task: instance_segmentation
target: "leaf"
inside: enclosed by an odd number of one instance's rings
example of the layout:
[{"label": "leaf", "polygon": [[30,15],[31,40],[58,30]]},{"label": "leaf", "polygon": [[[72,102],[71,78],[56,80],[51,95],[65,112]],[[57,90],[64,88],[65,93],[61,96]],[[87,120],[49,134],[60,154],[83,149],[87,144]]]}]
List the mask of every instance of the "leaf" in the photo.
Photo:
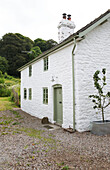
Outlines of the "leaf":
[{"label": "leaf", "polygon": [[106,69],[104,67],[102,70],[103,75],[104,74],[106,74]]},{"label": "leaf", "polygon": [[98,107],[96,105],[92,107],[95,109]]},{"label": "leaf", "polygon": [[91,101],[95,103],[96,101],[97,100],[93,100]]},{"label": "leaf", "polygon": [[108,92],[107,95],[107,97],[110,97],[110,92]]}]

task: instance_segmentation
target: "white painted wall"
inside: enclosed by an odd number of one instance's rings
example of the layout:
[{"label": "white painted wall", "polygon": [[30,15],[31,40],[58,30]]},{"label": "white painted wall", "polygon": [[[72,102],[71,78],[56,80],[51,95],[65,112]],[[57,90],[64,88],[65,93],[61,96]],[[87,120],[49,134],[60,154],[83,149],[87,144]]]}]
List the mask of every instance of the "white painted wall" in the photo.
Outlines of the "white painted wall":
[{"label": "white painted wall", "polygon": [[[71,45],[67,47],[54,53],[49,56],[49,70],[47,71],[43,71],[43,59],[40,60],[32,65],[32,77],[28,77],[29,68],[25,68],[21,73],[21,108],[28,113],[37,117],[42,118],[46,116],[46,118],[47,116],[52,123],[53,121],[53,116],[54,118],[53,111],[53,88],[52,86],[56,84],[61,84],[62,86],[62,92],[63,102],[62,100],[63,108],[63,124],[62,126],[66,128],[71,127],[73,127],[73,101],[72,82],[72,51],[73,45]],[[28,88],[26,89],[32,88],[32,100],[27,100],[23,99],[23,90],[24,88]],[[48,87],[49,96],[47,97],[49,98],[48,105],[43,104],[43,87]],[[50,81],[52,80],[52,75],[55,80],[54,82]]]},{"label": "white painted wall", "polygon": [[[81,131],[86,131],[91,129],[90,121],[100,120],[101,118],[101,114],[96,114],[94,109],[92,108],[93,104],[88,96],[96,93],[93,83],[93,74],[94,74],[96,70],[101,70],[102,68],[106,68],[107,70],[107,90],[110,91],[110,18],[109,21],[99,26],[86,35],[85,39],[81,41],[77,44],[77,49],[75,55],[75,91],[76,103],[75,107],[76,115],[76,130]],[[106,115],[105,118],[110,120],[110,105],[105,111]]]}]

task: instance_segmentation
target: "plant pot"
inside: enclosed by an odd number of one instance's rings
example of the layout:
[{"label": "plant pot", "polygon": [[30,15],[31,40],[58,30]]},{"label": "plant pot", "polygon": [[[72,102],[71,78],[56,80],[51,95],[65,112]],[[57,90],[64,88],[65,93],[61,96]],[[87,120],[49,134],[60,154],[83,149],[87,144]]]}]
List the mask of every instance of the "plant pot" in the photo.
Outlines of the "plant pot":
[{"label": "plant pot", "polygon": [[92,122],[92,128],[91,133],[96,134],[94,135],[99,135],[100,136],[110,134],[110,120],[105,120],[104,122],[102,121],[96,121]]}]

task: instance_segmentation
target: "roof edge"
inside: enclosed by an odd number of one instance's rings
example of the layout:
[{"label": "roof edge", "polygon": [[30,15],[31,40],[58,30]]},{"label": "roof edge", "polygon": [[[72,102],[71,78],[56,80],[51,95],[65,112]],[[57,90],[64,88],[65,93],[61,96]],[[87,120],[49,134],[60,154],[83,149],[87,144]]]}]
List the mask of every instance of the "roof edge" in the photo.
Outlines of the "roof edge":
[{"label": "roof edge", "polygon": [[[106,20],[109,16],[107,15],[110,15],[110,9],[107,10],[107,11],[91,22],[85,26],[83,27],[75,33],[69,36],[69,37],[59,44],[44,52],[40,55],[31,61],[29,62],[17,69],[17,71],[22,71],[23,69],[24,68],[28,66],[38,60],[51,53],[57,50],[63,46],[71,42],[74,38],[78,39],[76,38],[82,37],[93,29],[97,26],[103,22],[103,20]],[[102,20],[101,21],[101,22],[98,21]]]},{"label": "roof edge", "polygon": [[68,39],[65,41],[64,41],[61,43],[48,50],[44,52],[40,55],[31,61],[29,62],[17,69],[17,71],[20,71],[24,68],[28,66],[38,60],[51,53],[57,50],[63,46],[71,42],[71,40],[72,42],[74,38],[72,35],[72,37]]}]

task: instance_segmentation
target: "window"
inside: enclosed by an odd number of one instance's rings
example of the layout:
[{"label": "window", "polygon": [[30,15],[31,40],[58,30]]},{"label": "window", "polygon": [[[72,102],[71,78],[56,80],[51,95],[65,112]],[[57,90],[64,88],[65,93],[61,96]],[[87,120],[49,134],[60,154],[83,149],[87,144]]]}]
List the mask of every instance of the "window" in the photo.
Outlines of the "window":
[{"label": "window", "polygon": [[29,88],[29,100],[33,99],[32,98],[32,90],[33,89]]},{"label": "window", "polygon": [[29,68],[29,77],[33,76],[32,75],[32,65],[30,65]]},{"label": "window", "polygon": [[48,104],[48,88],[43,88],[43,102],[44,104]]},{"label": "window", "polygon": [[27,97],[27,90],[28,89],[24,88],[24,99],[28,98]]},{"label": "window", "polygon": [[48,69],[48,57],[44,58],[44,71],[47,71]]}]

